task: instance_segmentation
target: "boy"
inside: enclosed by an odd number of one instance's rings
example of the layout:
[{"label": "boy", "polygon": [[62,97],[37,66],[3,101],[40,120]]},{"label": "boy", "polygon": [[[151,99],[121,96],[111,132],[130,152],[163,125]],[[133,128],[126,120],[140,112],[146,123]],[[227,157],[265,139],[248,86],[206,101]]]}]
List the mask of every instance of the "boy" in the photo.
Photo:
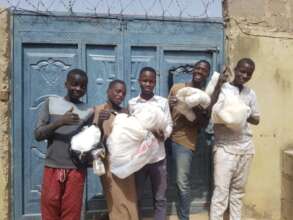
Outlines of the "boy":
[{"label": "boy", "polygon": [[[106,199],[109,215],[109,220],[138,220],[137,200],[134,175],[130,175],[124,179],[121,179],[117,177],[110,172],[110,163],[109,159],[106,154],[105,164],[106,174],[101,176],[102,184]],[[95,107],[95,114],[93,123],[100,126],[101,131],[103,131],[103,139],[106,146],[107,141],[106,140],[111,133],[113,127],[113,123],[117,113],[126,113],[128,112],[126,108],[121,107],[121,104],[124,100],[126,93],[126,85],[124,81],[118,80],[114,80],[109,83],[107,91],[107,95],[108,99],[106,103],[99,105]]]},{"label": "boy", "polygon": [[251,78],[255,69],[255,63],[249,58],[244,58],[239,61],[234,69],[235,77],[231,83],[228,82],[223,84],[218,98],[220,101],[232,94],[239,95],[241,100],[248,106],[250,107],[251,113],[244,127],[239,131],[235,131],[228,128],[222,124],[215,124],[214,127],[215,142],[213,163],[214,161],[214,189],[211,203],[210,214],[210,220],[223,220],[223,215],[226,209],[229,207],[230,220],[241,220],[241,214],[242,198],[244,195],[244,190],[248,175],[249,169],[254,153],[254,147],[252,141],[252,134],[248,126],[248,123],[256,125],[260,122],[260,114],[257,108],[256,96],[253,90],[243,85],[248,82]]},{"label": "boy", "polygon": [[43,178],[41,198],[41,212],[43,220],[80,220],[84,183],[86,174],[86,170],[82,168],[80,170],[72,160],[69,151],[70,141],[72,136],[79,132],[82,126],[90,122],[93,110],[87,108],[85,104],[79,100],[86,93],[88,79],[86,73],[79,69],[74,69],[68,72],[65,84],[68,94],[64,97],[49,97],[45,102],[40,112],[35,131],[35,137],[37,141],[47,140],[48,142]]},{"label": "boy", "polygon": [[198,108],[194,108],[196,115],[197,119],[192,122],[186,119],[186,117],[179,112],[174,107],[177,101],[176,95],[178,91],[182,88],[187,87],[191,87],[200,89],[204,89],[205,83],[209,75],[210,69],[210,64],[204,60],[199,60],[194,66],[192,76],[192,81],[185,83],[178,83],[173,85],[170,91],[169,97],[169,101],[171,109],[171,113],[174,124],[173,131],[171,136],[172,144],[172,154],[174,162],[174,168],[176,171],[176,181],[178,200],[176,204],[177,214],[180,220],[189,220],[191,193],[191,188],[190,183],[192,159],[193,157],[197,142],[197,138],[199,129],[204,128],[208,121],[208,116],[203,109]]},{"label": "boy", "polygon": [[140,105],[146,103],[150,105],[154,105],[160,107],[165,114],[167,118],[168,124],[167,128],[163,131],[153,132],[155,137],[158,139],[161,151],[157,156],[157,158],[152,164],[148,164],[135,174],[138,200],[138,205],[140,209],[143,194],[144,184],[147,178],[150,177],[151,184],[153,197],[154,213],[154,220],[166,220],[166,208],[167,202],[166,198],[167,180],[166,154],[165,151],[164,142],[170,135],[172,131],[172,122],[168,103],[167,99],[160,96],[154,95],[154,90],[156,83],[156,72],[153,68],[149,67],[145,67],[140,71],[138,80],[141,90],[141,92],[139,96],[131,99],[128,104],[129,112],[130,114],[134,112]]}]

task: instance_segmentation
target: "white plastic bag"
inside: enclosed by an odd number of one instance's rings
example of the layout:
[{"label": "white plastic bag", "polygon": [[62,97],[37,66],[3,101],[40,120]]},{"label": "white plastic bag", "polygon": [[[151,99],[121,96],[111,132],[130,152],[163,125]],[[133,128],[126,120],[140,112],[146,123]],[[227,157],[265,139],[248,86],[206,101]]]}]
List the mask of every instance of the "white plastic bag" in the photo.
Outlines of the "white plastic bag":
[{"label": "white plastic bag", "polygon": [[220,76],[220,73],[216,72],[214,72],[211,78],[206,87],[205,92],[210,96],[212,95],[215,89],[215,85],[216,86]]},{"label": "white plastic bag", "polygon": [[137,108],[135,110],[132,115],[132,116],[136,117],[144,129],[152,131],[153,130],[159,130],[159,129],[163,130],[166,128],[167,124],[167,120],[165,116],[163,110],[162,112],[161,108],[154,105],[146,104],[139,104],[141,105]]},{"label": "white plastic bag", "polygon": [[134,114],[130,116],[126,114],[118,114],[114,120],[112,131],[107,140],[107,145],[109,153],[110,167],[111,172],[120,178],[125,178],[143,167],[154,160],[160,151],[160,147],[157,140],[153,135],[151,131],[153,130],[160,129],[165,130],[167,123],[166,117],[161,109],[155,106],[147,105],[142,105],[143,107],[135,110]]},{"label": "white plastic bag", "polygon": [[80,152],[82,154],[91,150],[99,143],[101,135],[100,129],[94,125],[92,125],[88,127],[84,127],[82,131],[72,137],[71,142],[71,148],[72,150]]},{"label": "white plastic bag", "polygon": [[224,95],[224,99],[220,101],[219,101],[213,106],[212,111],[211,119],[214,124],[224,124],[228,127],[234,130],[239,130],[245,126],[247,119],[249,116],[251,112],[250,108],[241,100],[239,96],[235,95],[229,94],[229,96]]},{"label": "white plastic bag", "polygon": [[201,89],[189,87],[185,87],[177,91],[176,96],[178,100],[177,104],[175,106],[176,109],[182,114],[190,121],[194,121],[196,118],[195,114],[192,108],[199,105],[203,107],[203,108],[207,108],[209,105],[211,100],[207,93]]},{"label": "white plastic bag", "polygon": [[203,90],[196,88],[189,87],[185,87],[177,91],[176,97],[181,101],[184,102],[189,106],[187,107],[191,108],[200,105],[204,108],[206,108],[209,106],[210,102],[210,98]]}]

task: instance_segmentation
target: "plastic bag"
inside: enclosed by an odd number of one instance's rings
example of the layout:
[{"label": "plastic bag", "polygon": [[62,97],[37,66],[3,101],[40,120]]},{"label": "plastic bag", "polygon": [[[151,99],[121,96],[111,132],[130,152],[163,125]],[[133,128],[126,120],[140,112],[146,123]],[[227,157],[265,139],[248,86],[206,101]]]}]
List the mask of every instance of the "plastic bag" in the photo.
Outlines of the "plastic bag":
[{"label": "plastic bag", "polygon": [[215,89],[215,85],[216,86],[220,76],[220,73],[216,72],[214,72],[211,78],[206,87],[205,92],[210,96],[212,95]]},{"label": "plastic bag", "polygon": [[175,106],[176,109],[182,114],[190,121],[194,121],[196,118],[196,116],[192,108],[199,105],[203,107],[203,108],[207,108],[209,106],[210,102],[211,101],[209,96],[203,90],[196,88],[189,87],[185,87],[177,91],[176,96],[178,100],[177,104]]},{"label": "plastic bag", "polygon": [[229,96],[224,95],[224,99],[220,101],[216,102],[217,103],[213,106],[212,111],[211,119],[214,124],[224,124],[228,127],[234,130],[239,130],[245,126],[247,119],[249,116],[251,112],[250,108],[241,100],[239,96],[235,95],[229,94]]},{"label": "plastic bag", "polygon": [[88,167],[91,163],[93,159],[92,156],[91,151],[95,149],[100,141],[101,133],[99,128],[93,125],[88,127],[84,127],[82,131],[72,137],[71,141],[70,152],[73,161],[77,167],[81,168]]},{"label": "plastic bag", "polygon": [[92,155],[94,160],[93,161],[93,173],[99,176],[101,176],[105,174],[106,173],[104,164],[102,160],[102,158],[105,158],[105,149],[103,148],[98,148],[100,149],[96,149],[91,152]]},{"label": "plastic bag", "polygon": [[117,115],[113,123],[113,129],[107,140],[107,147],[109,152],[110,168],[111,172],[120,178],[125,178],[140,169],[147,164],[152,162],[157,156],[160,151],[160,147],[157,140],[153,135],[151,131],[153,130],[160,129],[165,130],[167,125],[167,120],[162,110],[156,106],[146,105],[142,105],[142,108],[138,108],[131,116],[122,113]]},{"label": "plastic bag", "polygon": [[135,110],[132,115],[133,116],[138,120],[143,128],[147,130],[159,130],[159,129],[163,130],[166,128],[167,124],[167,120],[165,116],[163,111],[158,107],[153,105],[145,104],[139,104],[141,105],[137,108]]}]

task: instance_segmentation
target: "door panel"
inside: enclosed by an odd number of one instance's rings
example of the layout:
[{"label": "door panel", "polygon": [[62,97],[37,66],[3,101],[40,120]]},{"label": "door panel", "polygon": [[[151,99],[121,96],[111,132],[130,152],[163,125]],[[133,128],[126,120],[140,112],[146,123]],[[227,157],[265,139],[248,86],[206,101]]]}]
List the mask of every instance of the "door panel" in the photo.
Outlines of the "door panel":
[{"label": "door panel", "polygon": [[78,66],[78,62],[77,47],[74,45],[49,45],[45,46],[33,45],[24,45],[23,50],[23,77],[24,99],[23,124],[24,138],[22,148],[24,160],[25,162],[23,168],[24,181],[22,185],[24,194],[23,202],[24,212],[29,218],[29,214],[39,213],[39,203],[41,186],[42,170],[43,172],[44,161],[46,150],[46,141],[38,142],[34,139],[33,132],[39,110],[45,98],[49,95],[63,95],[65,91],[64,84],[59,82],[64,82],[66,75],[69,70]]},{"label": "door panel", "polygon": [[[211,185],[210,184],[210,178],[211,172],[210,168],[211,160],[210,147],[206,143],[203,131],[198,137],[197,149],[194,155],[192,163],[191,194],[192,201],[191,202],[191,210],[196,211],[203,208],[208,202],[210,193],[209,193]],[[192,79],[192,72],[194,63],[198,61],[203,59],[208,61],[212,65],[212,56],[213,54],[209,51],[186,50],[182,49],[183,50],[166,50],[163,52],[164,56],[162,67],[163,67],[163,72],[169,73],[168,83],[162,83],[165,87],[164,91],[167,91],[167,86],[171,87],[172,84],[186,82],[190,82]],[[173,173],[174,169],[172,169],[172,163],[169,164],[169,183],[168,191],[169,201],[176,197],[175,173]],[[172,161],[172,152],[168,159],[169,159],[169,163]],[[173,206],[170,203],[169,206]],[[174,206],[173,209],[174,212]]]},{"label": "door panel", "polygon": [[[88,101],[92,106],[103,103],[107,100],[106,92],[109,82],[119,77],[118,73],[119,65],[119,60],[117,56],[118,52],[118,45],[91,45],[86,47],[86,65],[87,73],[89,78],[88,89],[89,92],[87,93]],[[86,186],[86,209],[90,210],[105,209],[106,207],[104,200],[102,188],[99,176],[94,175],[92,169],[88,169],[87,181]]]},{"label": "door panel", "polygon": [[146,47],[138,46],[131,46],[130,49],[131,56],[130,61],[130,73],[129,77],[130,77],[129,83],[130,81],[128,96],[130,98],[134,97],[138,95],[139,95],[140,90],[138,82],[138,78],[140,70],[144,67],[148,66],[152,67],[156,69],[157,65],[156,63],[157,61],[157,52],[156,47],[150,47],[144,46]]}]

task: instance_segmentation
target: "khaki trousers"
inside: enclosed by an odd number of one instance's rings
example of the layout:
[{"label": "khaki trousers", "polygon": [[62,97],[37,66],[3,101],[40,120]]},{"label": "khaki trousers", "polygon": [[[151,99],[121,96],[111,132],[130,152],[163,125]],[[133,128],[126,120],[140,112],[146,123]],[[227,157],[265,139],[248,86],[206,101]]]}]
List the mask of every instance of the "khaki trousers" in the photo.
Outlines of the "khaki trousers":
[{"label": "khaki trousers", "polygon": [[213,192],[210,210],[210,220],[223,220],[224,213],[229,205],[229,220],[241,220],[242,199],[244,195],[245,191],[245,187],[247,180],[250,165],[253,158],[253,154],[246,154],[242,155],[232,154],[227,152],[221,147],[217,147],[216,151],[215,151],[213,160],[214,164],[214,190]]}]

